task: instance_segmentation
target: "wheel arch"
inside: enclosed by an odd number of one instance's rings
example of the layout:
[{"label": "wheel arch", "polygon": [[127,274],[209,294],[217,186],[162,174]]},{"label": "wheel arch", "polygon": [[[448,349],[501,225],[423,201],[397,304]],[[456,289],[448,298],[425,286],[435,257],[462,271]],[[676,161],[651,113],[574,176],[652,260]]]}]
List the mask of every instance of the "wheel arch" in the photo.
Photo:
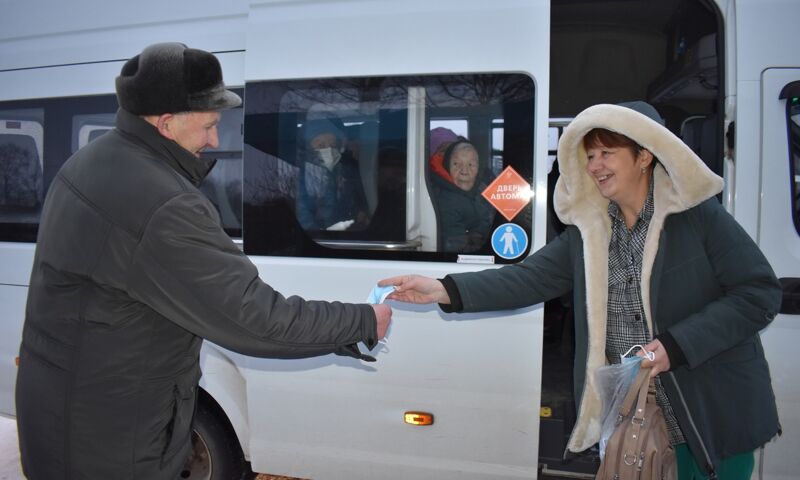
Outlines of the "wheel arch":
[{"label": "wheel arch", "polygon": [[236,437],[246,460],[250,461],[249,445],[250,433],[246,394],[246,380],[239,368],[229,357],[230,353],[206,342],[203,347],[201,354],[201,366],[203,373],[200,383],[198,402],[202,402],[213,410],[215,414],[229,425]]}]

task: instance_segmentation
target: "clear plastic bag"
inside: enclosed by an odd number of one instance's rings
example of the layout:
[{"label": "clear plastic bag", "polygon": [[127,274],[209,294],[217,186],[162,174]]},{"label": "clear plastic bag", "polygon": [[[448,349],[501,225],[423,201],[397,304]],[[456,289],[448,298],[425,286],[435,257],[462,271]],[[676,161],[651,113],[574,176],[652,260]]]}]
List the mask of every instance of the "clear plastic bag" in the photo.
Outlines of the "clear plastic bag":
[{"label": "clear plastic bag", "polygon": [[602,423],[599,445],[600,459],[604,458],[606,445],[616,426],[619,409],[630,387],[640,368],[643,356],[622,357],[622,363],[603,366],[598,368],[594,374],[595,383],[603,404],[601,415]]}]

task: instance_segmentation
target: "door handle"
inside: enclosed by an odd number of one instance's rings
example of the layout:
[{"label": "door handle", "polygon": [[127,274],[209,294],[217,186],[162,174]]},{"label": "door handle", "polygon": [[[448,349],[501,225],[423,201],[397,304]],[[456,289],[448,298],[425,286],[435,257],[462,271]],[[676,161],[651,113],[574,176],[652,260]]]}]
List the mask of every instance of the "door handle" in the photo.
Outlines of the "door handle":
[{"label": "door handle", "polygon": [[782,301],[780,309],[780,314],[800,315],[800,278],[792,277],[779,278],[783,292]]}]

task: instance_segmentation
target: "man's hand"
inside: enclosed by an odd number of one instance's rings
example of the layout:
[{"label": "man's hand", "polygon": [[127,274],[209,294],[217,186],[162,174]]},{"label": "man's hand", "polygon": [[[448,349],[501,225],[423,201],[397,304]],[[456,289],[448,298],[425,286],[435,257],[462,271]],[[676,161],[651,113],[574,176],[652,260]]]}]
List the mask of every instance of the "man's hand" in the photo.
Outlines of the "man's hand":
[{"label": "man's hand", "polygon": [[451,301],[442,283],[438,280],[418,275],[405,275],[390,278],[379,281],[378,285],[382,287],[391,285],[395,286],[395,291],[388,295],[388,299],[417,304],[424,304],[435,303],[450,304]]},{"label": "man's hand", "polygon": [[[655,340],[644,346],[645,351],[652,352],[655,356],[653,361],[651,361],[645,357],[642,362],[641,367],[644,368],[651,367],[652,369],[650,375],[651,378],[662,372],[669,371],[671,364],[666,350],[659,340]],[[639,356],[645,356],[644,352],[640,350],[637,354]]]},{"label": "man's hand", "polygon": [[375,313],[377,328],[377,332],[378,340],[383,340],[391,322],[392,310],[387,304],[371,304],[372,307]]}]

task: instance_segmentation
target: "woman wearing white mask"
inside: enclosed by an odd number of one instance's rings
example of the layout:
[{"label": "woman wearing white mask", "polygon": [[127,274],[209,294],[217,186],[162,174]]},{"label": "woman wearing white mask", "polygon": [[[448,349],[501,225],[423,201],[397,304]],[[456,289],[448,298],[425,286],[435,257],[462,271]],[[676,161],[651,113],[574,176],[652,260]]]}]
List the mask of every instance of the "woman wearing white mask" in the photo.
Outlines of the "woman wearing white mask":
[{"label": "woman wearing white mask", "polygon": [[444,311],[470,312],[522,308],[573,292],[576,349],[574,372],[578,416],[567,447],[574,452],[583,451],[599,441],[601,400],[592,377],[595,370],[608,362],[619,362],[620,355],[639,342],[656,356],[643,362],[657,379],[657,398],[667,419],[671,441],[676,447],[679,479],[749,480],[754,465],[753,452],[781,432],[770,377],[759,333],[775,317],[781,302],[781,289],[774,272],[754,242],[714,198],[722,190],[722,183],[684,143],[662,125],[654,107],[639,101],[625,106],[597,105],[582,111],[565,130],[557,148],[561,174],[555,189],[555,211],[567,227],[562,234],[518,264],[480,272],[448,275],[442,281],[414,275],[390,278],[378,283],[398,287],[388,298],[415,303],[438,303]]},{"label": "woman wearing white mask", "polygon": [[308,231],[365,227],[368,222],[366,212],[366,201],[357,163],[349,151],[344,149],[344,128],[340,120],[333,118],[319,118],[308,121],[304,127],[303,135],[305,146],[304,160],[301,164],[300,180],[298,188],[297,209],[296,215],[301,226]]}]

